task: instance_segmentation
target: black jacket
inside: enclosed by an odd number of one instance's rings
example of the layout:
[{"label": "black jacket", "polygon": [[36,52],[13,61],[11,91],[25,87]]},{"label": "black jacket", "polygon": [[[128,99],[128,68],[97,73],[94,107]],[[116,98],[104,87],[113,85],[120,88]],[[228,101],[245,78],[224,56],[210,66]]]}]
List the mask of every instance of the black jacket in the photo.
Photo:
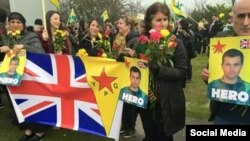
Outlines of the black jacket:
[{"label": "black jacket", "polygon": [[[91,43],[91,38],[88,36],[86,36],[82,38],[79,44],[79,48],[77,49],[81,49],[84,48],[90,57],[91,56],[97,56],[98,52],[98,50],[96,46],[96,43],[92,42]],[[101,40],[98,38],[96,38],[96,40]]]},{"label": "black jacket", "polygon": [[162,112],[163,120],[164,126],[163,124],[165,134],[167,135],[171,135],[177,132],[183,128],[185,124],[185,98],[183,90],[183,82],[185,82],[187,71],[187,55],[184,47],[183,46],[182,42],[178,40],[177,44],[178,44],[174,52],[173,58],[171,60],[173,61],[174,67],[172,67],[164,65],[161,66],[159,72],[157,76],[157,80],[159,84],[159,95]]}]

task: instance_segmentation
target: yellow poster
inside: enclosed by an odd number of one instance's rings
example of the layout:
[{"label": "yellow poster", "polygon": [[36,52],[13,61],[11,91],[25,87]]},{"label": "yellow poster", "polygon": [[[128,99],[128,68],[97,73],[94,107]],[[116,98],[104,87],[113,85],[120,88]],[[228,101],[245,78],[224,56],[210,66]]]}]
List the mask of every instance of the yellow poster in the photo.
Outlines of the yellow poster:
[{"label": "yellow poster", "polygon": [[125,102],[136,106],[142,108],[146,109],[147,108],[148,98],[148,87],[149,73],[148,69],[144,64],[145,61],[133,58],[130,58],[126,57],[125,59],[124,66],[123,70],[126,70],[123,76],[124,78],[124,80],[125,86],[121,88],[120,93],[119,99]]},{"label": "yellow poster", "polygon": [[21,82],[23,74],[26,61],[26,50],[21,50],[16,54],[12,51],[14,50],[11,50],[7,53],[6,53],[5,57],[1,65],[0,70],[0,84],[11,85],[15,86],[19,86]]},{"label": "yellow poster", "polygon": [[210,46],[209,69],[210,74],[208,88],[208,96],[213,100],[244,105],[250,105],[250,96],[249,98],[250,92],[250,66],[249,62],[250,58],[250,36],[243,36],[241,37],[237,37],[215,38],[211,39]]}]

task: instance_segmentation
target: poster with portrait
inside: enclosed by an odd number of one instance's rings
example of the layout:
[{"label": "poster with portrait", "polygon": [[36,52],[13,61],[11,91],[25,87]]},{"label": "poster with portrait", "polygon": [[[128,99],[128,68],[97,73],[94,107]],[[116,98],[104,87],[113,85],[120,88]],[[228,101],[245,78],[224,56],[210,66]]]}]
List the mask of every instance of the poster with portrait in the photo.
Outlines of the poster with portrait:
[{"label": "poster with portrait", "polygon": [[132,58],[126,57],[125,60],[124,65],[125,63],[124,67],[126,74],[123,75],[124,84],[127,84],[120,90],[119,99],[129,104],[135,105],[135,106],[146,109],[147,108],[148,98],[148,88],[149,72],[148,67],[147,67],[144,65],[145,61],[143,60]]},{"label": "poster with portrait", "polygon": [[243,36],[239,37],[235,37],[215,38],[211,39],[210,44],[209,71],[210,73],[208,85],[208,97],[213,100],[241,105],[246,105],[250,106],[250,96],[249,98],[250,92],[250,62],[249,64],[250,56],[250,36]]},{"label": "poster with portrait", "polygon": [[26,50],[21,49],[18,53],[16,53],[12,50],[11,50],[8,52],[7,52],[3,61],[2,63],[1,61],[0,72],[0,84],[16,86],[19,86],[21,82],[23,74],[26,61]]}]

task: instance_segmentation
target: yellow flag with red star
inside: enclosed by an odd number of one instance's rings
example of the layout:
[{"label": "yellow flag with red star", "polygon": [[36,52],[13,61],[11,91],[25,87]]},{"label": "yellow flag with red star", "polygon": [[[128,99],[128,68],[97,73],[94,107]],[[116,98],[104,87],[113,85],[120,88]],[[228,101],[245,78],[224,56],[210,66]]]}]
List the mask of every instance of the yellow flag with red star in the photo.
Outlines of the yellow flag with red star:
[{"label": "yellow flag with red star", "polygon": [[[122,85],[123,81],[123,71],[120,71],[123,66],[123,63],[119,63],[112,59],[103,58],[95,57],[84,57],[80,59],[82,59],[84,63],[86,70],[88,83],[94,92],[96,97],[97,103],[101,116],[104,127],[107,135],[114,134],[110,132],[112,132],[113,122],[118,122],[113,124],[119,124],[119,125],[116,125],[119,127],[121,121],[112,121],[116,118],[115,116],[118,104],[119,90]],[[118,112],[122,113],[120,108],[120,112],[118,108]],[[122,117],[118,118],[119,119]],[[120,129],[115,129],[118,130]]]},{"label": "yellow flag with red star", "polygon": [[119,99],[120,92],[121,88],[130,84],[130,78],[129,80],[131,66],[135,66],[141,69],[142,68],[141,74],[143,77],[143,82],[141,82],[140,87],[145,93],[147,93],[148,81],[148,70],[145,66],[141,64],[142,62],[138,59],[126,58],[124,62],[118,62],[112,59],[96,57],[80,57],[84,63],[86,69],[87,79],[88,83],[94,92],[104,128],[108,137],[119,138],[119,129],[121,125],[122,103]]}]

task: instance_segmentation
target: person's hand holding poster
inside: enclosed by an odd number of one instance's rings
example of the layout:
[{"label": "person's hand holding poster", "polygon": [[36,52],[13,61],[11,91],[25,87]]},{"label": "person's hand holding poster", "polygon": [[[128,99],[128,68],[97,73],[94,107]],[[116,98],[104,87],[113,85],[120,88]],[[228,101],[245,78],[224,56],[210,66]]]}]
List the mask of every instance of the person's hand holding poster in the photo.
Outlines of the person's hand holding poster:
[{"label": "person's hand holding poster", "polygon": [[0,84],[11,85],[15,86],[19,86],[21,82],[24,70],[26,59],[26,50],[22,50],[17,53],[19,54],[12,53],[10,53],[14,51],[10,51],[9,53],[6,53],[4,60],[1,65],[0,70]]}]

